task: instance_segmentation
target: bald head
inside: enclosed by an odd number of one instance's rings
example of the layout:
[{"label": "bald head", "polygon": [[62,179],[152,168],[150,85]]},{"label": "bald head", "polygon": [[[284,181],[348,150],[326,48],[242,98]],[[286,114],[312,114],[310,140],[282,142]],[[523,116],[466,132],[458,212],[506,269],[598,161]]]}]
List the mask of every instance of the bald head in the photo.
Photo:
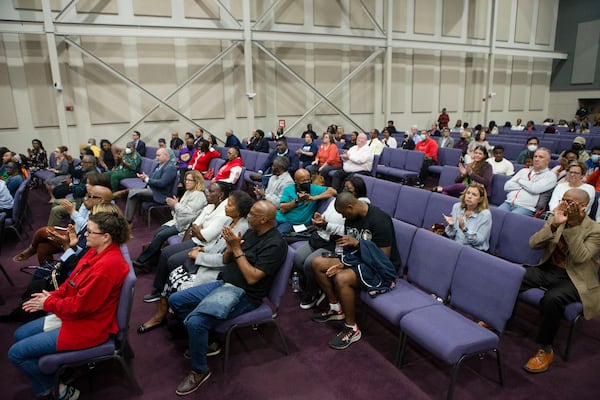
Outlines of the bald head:
[{"label": "bald head", "polygon": [[301,168],[296,171],[294,175],[294,179],[296,183],[301,183],[310,182],[310,173],[308,170]]},{"label": "bald head", "polygon": [[588,204],[590,199],[588,194],[585,190],[578,188],[573,188],[564,193],[570,195],[569,197],[584,205]]},{"label": "bald head", "polygon": [[359,201],[357,199],[352,193],[348,192],[341,192],[336,196],[335,205],[336,210],[341,209],[343,209],[353,205],[357,202]]},{"label": "bald head", "polygon": [[271,202],[264,200],[260,200],[253,204],[247,217],[251,229],[260,235],[261,234],[270,230],[275,226],[276,208]]},{"label": "bald head", "polygon": [[92,186],[89,191],[89,193],[95,196],[101,197],[102,201],[102,203],[108,203],[112,202],[113,198],[113,194],[111,190],[111,189],[108,188],[103,186]]}]

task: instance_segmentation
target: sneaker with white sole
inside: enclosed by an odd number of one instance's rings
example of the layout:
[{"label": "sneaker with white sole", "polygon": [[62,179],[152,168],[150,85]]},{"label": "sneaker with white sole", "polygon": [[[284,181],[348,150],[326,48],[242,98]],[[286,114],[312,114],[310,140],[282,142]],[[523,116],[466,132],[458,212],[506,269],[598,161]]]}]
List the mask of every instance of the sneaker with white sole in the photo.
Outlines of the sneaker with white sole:
[{"label": "sneaker with white sole", "polygon": [[325,294],[324,293],[320,293],[314,294],[306,293],[302,300],[301,299],[300,308],[305,310],[310,309],[314,307],[319,305],[325,298]]},{"label": "sneaker with white sole", "polygon": [[342,310],[336,311],[334,311],[330,309],[326,310],[328,311],[318,312],[314,314],[313,313],[312,319],[313,321],[318,322],[324,322],[336,320],[343,320],[345,319],[345,315],[343,311]]},{"label": "sneaker with white sole", "polygon": [[76,400],[78,399],[80,395],[80,391],[74,387],[72,386],[67,386],[64,393],[56,397],[57,399],[62,400]]},{"label": "sneaker with white sole", "polygon": [[161,294],[158,292],[154,290],[150,293],[145,295],[144,294],[143,301],[147,303],[155,302],[160,300]]},{"label": "sneaker with white sole", "polygon": [[331,348],[340,350],[345,349],[355,342],[359,341],[361,338],[361,331],[358,329],[355,330],[351,327],[345,326],[344,329],[333,338],[328,343]]}]

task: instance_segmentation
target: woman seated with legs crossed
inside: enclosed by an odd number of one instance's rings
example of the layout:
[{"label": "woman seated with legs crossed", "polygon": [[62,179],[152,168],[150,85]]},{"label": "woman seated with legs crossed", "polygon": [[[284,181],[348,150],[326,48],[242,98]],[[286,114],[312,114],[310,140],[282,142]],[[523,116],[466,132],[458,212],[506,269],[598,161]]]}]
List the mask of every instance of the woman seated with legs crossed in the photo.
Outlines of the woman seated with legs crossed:
[{"label": "woman seated with legs crossed", "polygon": [[487,149],[483,146],[477,146],[473,152],[473,161],[465,166],[461,163],[459,163],[459,174],[455,180],[455,184],[444,186],[438,186],[433,189],[434,192],[439,192],[450,195],[457,198],[471,182],[475,182],[484,186],[487,196],[491,196],[491,185],[493,177],[493,167],[487,162],[488,154]]}]

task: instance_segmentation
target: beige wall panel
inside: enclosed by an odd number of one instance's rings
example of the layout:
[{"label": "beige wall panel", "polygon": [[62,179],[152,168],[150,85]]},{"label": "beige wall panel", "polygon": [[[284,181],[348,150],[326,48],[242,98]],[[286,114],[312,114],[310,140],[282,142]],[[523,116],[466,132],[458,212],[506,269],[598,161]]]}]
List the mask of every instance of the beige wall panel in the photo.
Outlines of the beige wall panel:
[{"label": "beige wall panel", "polygon": [[510,87],[509,111],[526,111],[526,88],[528,84],[528,72],[529,64],[526,59],[513,58]]},{"label": "beige wall panel", "polygon": [[[406,32],[406,26],[407,0],[393,0],[393,31],[398,32]],[[383,22],[384,27],[387,27],[387,18],[384,18],[384,24]],[[387,7],[383,6],[386,7],[384,10],[384,15],[387,15]]]},{"label": "beige wall panel", "polygon": [[410,85],[408,81],[407,72],[409,66],[412,62],[412,56],[404,52],[395,51],[393,55],[392,70],[392,107],[391,109],[393,113],[401,113],[406,112],[406,104],[405,99],[407,90],[410,90]]},{"label": "beige wall panel", "polygon": [[443,4],[442,27],[442,36],[460,37],[462,30],[463,21],[462,21],[464,2],[464,0],[444,0]]},{"label": "beige wall panel", "polygon": [[433,83],[436,79],[434,65],[439,64],[439,59],[433,55],[415,52],[413,56],[413,71],[412,94],[412,112],[418,113],[421,112],[434,112],[434,109],[437,108],[437,101],[433,100],[435,93]]},{"label": "beige wall panel", "polygon": [[344,14],[341,6],[339,1],[328,1],[316,0],[313,1],[314,13],[314,23],[316,26],[339,27],[341,26],[342,18]]},{"label": "beige wall panel", "polygon": [[[359,1],[350,1],[350,28],[367,29],[375,29],[375,27],[369,18],[361,5]],[[375,6],[376,0],[367,0],[363,2],[370,13],[375,17]],[[378,21],[381,27],[383,21]]]},{"label": "beige wall panel", "polygon": [[[350,114],[371,114],[375,112],[374,96],[375,90],[375,65],[372,63],[362,69],[350,82]],[[370,51],[352,51],[350,70],[353,70],[370,55]]]},{"label": "beige wall panel", "polygon": [[184,0],[184,14],[186,18],[211,19],[216,20],[220,19],[220,8],[215,0],[206,0],[202,1],[194,0]]},{"label": "beige wall panel", "polygon": [[551,61],[537,59],[539,60],[534,60],[532,72],[529,106],[529,111],[542,111],[546,106],[546,96],[548,95],[551,66]]},{"label": "beige wall panel", "polygon": [[464,57],[460,54],[447,52],[449,53],[442,53],[440,76],[440,96],[439,103],[441,108],[447,108],[448,112],[457,112],[460,108],[460,90],[464,85],[464,75],[462,71],[464,67]]},{"label": "beige wall panel", "polygon": [[[95,38],[91,36],[81,37],[81,46],[88,50],[101,59],[112,66],[120,72],[124,74],[125,70],[123,63],[123,46],[121,38],[103,37]],[[86,62],[92,60],[84,55],[82,57]],[[73,52],[78,50],[69,50]]]},{"label": "beige wall panel", "polygon": [[77,12],[82,13],[107,14],[118,14],[118,7],[117,0],[79,0],[76,4],[76,8]]},{"label": "beige wall panel", "polygon": [[[254,66],[253,64],[253,90],[258,95],[253,99],[254,109],[254,113],[257,118],[266,116],[266,98],[268,94],[265,81],[264,66],[266,59],[262,52],[254,48],[253,53]],[[235,98],[235,113],[236,117],[243,118],[247,117],[247,105],[248,99],[246,95],[247,91],[246,89],[244,65],[244,56],[242,50],[238,46],[238,49],[233,51],[234,57],[234,72]]]},{"label": "beige wall panel", "polygon": [[[85,65],[82,72],[86,82],[88,105],[90,120],[92,125],[101,124],[108,124],[125,123],[129,122],[129,105],[127,85],[122,81],[108,72],[100,66],[88,60],[84,60]],[[122,70],[125,66],[121,63],[112,65]]]},{"label": "beige wall panel", "polygon": [[508,42],[510,35],[510,29],[514,26],[511,20],[511,10],[512,0],[496,0],[498,4],[497,11],[498,11],[497,18],[498,24],[497,22],[496,39],[499,41],[504,42]]},{"label": "beige wall panel", "polygon": [[56,92],[53,86],[53,82],[48,57],[46,41],[44,36],[23,35],[21,38],[21,51],[23,56],[25,76],[26,76],[28,94],[34,126],[39,127],[58,126],[58,119],[56,113]]},{"label": "beige wall panel", "polygon": [[[307,88],[288,72],[278,65],[275,68],[276,87],[275,92],[277,109],[276,111],[278,116],[293,116],[302,115],[305,110]],[[285,47],[277,48],[276,52],[277,56],[298,74],[306,78],[306,73],[305,69],[306,61],[306,55],[303,45],[296,45],[288,46],[284,44]]]},{"label": "beige wall panel", "polygon": [[[264,0],[256,0],[250,2],[250,17],[251,21],[256,21],[259,16],[262,15]],[[243,2],[238,0],[239,1],[234,1],[230,2],[230,6],[229,9],[232,15],[237,19],[241,21],[243,20]]]},{"label": "beige wall panel", "polygon": [[553,17],[554,17],[554,9],[555,5],[554,2],[545,0],[547,1],[539,1],[539,6],[537,20],[537,26],[535,38],[535,43],[542,45],[550,45],[553,38],[551,37],[553,29],[553,27],[555,24]]},{"label": "beige wall panel", "polygon": [[[343,53],[340,49],[336,49],[328,47],[323,47],[314,50],[315,70],[315,87],[322,93],[326,93],[341,81],[343,77],[341,65],[342,61]],[[316,110],[316,114],[336,114],[335,110],[326,104],[321,104]],[[336,96],[329,99],[334,102],[341,92],[337,92]]]},{"label": "beige wall panel", "polygon": [[469,0],[468,21],[467,37],[474,39],[485,39],[489,30],[487,20],[488,8],[491,6],[491,2],[483,0]]},{"label": "beige wall panel", "polygon": [[[496,93],[496,96],[491,99],[491,107],[491,111],[504,111],[504,106],[507,94],[507,79],[508,75],[507,72],[510,65],[508,58],[504,57],[496,56],[493,81],[491,91]],[[499,121],[495,121],[499,124]]]},{"label": "beige wall panel", "polygon": [[[188,86],[190,96],[192,119],[219,118],[223,118],[225,113],[224,94],[224,74],[222,63],[217,63]],[[189,41],[187,48],[188,72],[189,77],[209,62],[223,50],[219,42],[206,40],[202,41]]]},{"label": "beige wall panel", "polygon": [[431,11],[436,9],[436,0],[421,0],[415,1],[414,10],[414,33],[420,34],[424,34],[433,35],[435,32],[435,14]]},{"label": "beige wall panel", "polygon": [[518,0],[517,13],[517,18],[515,30],[515,42],[522,43],[529,43],[530,41],[531,31],[533,18],[534,4],[535,0]]},{"label": "beige wall panel", "polygon": [[[13,5],[15,9],[37,10],[42,11],[42,0],[13,0]],[[61,4],[61,0],[50,0],[51,9],[54,11],[59,11],[62,9]],[[4,1],[9,1],[7,0],[1,0]]]},{"label": "beige wall panel", "polygon": [[6,60],[5,50],[3,41],[0,41],[0,129],[14,128],[18,128],[18,123],[12,89],[8,73],[8,68]]},{"label": "beige wall panel", "polygon": [[133,11],[134,15],[141,16],[147,16],[170,17],[171,15],[171,1],[159,1],[137,0],[133,0]]},{"label": "beige wall panel", "polygon": [[486,59],[481,56],[468,55],[465,61],[465,88],[464,111],[467,112],[478,112],[482,111],[483,107],[482,99],[485,95],[485,81],[486,77],[485,73],[486,65]]},{"label": "beige wall panel", "polygon": [[289,1],[284,1],[277,5],[275,9],[275,23],[288,24],[301,25],[305,23],[304,18],[304,2],[300,1],[288,0]]}]

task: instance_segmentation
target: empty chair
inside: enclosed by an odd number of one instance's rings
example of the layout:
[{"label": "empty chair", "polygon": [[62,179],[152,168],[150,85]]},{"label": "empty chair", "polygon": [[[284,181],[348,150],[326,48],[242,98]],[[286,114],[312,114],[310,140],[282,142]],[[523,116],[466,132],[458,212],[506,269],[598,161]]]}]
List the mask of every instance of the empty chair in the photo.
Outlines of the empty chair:
[{"label": "empty chair", "polygon": [[529,238],[535,233],[540,230],[545,222],[544,220],[521,215],[513,213],[506,213],[494,255],[518,264],[534,265],[538,263],[544,250],[534,250],[529,247]]},{"label": "empty chair", "polygon": [[[120,186],[126,189],[141,189],[146,187],[146,183],[139,178],[135,177],[136,178],[129,178],[121,179]],[[158,164],[156,160],[144,157],[142,157],[140,164],[139,173],[143,172],[150,176]]]},{"label": "empty chair", "polygon": [[153,160],[156,158],[156,153],[158,149],[158,147],[152,146],[146,146],[146,153],[143,157],[143,158],[147,158]]},{"label": "empty chair", "polygon": [[[149,229],[151,222],[152,211],[162,209],[170,209],[170,206],[167,204],[159,203],[152,201],[142,201],[140,212],[145,209],[147,212],[147,225]],[[172,188],[171,192],[171,196],[176,196],[178,191],[179,178],[175,177]]]},{"label": "empty chair", "polygon": [[432,193],[429,191],[414,187],[408,186],[404,186],[399,193],[394,214],[394,218],[398,219],[421,228],[424,218],[425,212],[429,198]]},{"label": "empty chair", "polygon": [[[499,381],[503,384],[502,364],[497,346],[507,320],[511,317],[521,282],[525,272],[524,268],[464,245],[457,261],[450,290],[450,307],[441,306],[420,308],[409,313],[400,320],[401,339],[399,359],[399,365],[402,364],[408,337],[441,360],[453,366],[450,384],[447,395],[447,399],[452,399],[459,369],[463,360],[469,357],[492,351],[496,353]],[[477,324],[477,320],[485,321],[492,329],[487,329]],[[467,318],[464,314],[472,316],[474,320]]]},{"label": "empty chair", "polygon": [[456,183],[455,180],[458,175],[459,175],[460,171],[458,167],[454,166],[444,166],[441,171],[439,181],[438,180],[438,185],[443,187],[444,186],[450,185]]},{"label": "empty chair", "polygon": [[372,205],[373,205],[381,209],[390,216],[394,215],[395,208],[398,195],[403,186],[399,183],[378,179],[377,178],[370,192],[368,191],[367,193]]},{"label": "empty chair", "polygon": [[31,174],[26,180],[21,183],[14,196],[13,210],[11,215],[6,215],[4,223],[4,231],[11,230],[16,234],[20,241],[22,240],[21,233],[22,227],[27,217],[27,206],[29,190],[28,185],[31,179]]},{"label": "empty chair", "polygon": [[456,167],[458,164],[462,156],[462,149],[443,147],[438,147],[438,165],[432,165],[428,167],[428,172],[435,174],[441,174],[442,170],[445,166],[449,166]]},{"label": "empty chair", "polygon": [[492,196],[489,197],[489,203],[493,205],[498,206],[502,204],[506,199],[506,191],[504,190],[504,186],[507,181],[510,180],[511,176],[502,175],[494,174],[492,180]]}]

